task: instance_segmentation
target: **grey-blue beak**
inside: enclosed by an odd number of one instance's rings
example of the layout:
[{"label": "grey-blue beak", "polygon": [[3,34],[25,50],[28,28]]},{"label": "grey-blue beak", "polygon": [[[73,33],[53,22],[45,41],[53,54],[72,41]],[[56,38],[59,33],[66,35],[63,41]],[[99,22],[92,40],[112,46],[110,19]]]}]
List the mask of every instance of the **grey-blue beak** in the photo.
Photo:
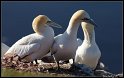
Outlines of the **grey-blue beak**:
[{"label": "grey-blue beak", "polygon": [[58,28],[62,28],[62,26],[52,21],[48,21],[47,24],[47,25]]},{"label": "grey-blue beak", "polygon": [[91,19],[90,19],[89,22],[90,23],[97,27],[99,26],[93,21],[95,20]]},{"label": "grey-blue beak", "polygon": [[93,21],[95,20],[92,19],[85,18],[81,20],[83,20],[83,22],[87,22],[97,27],[99,26]]}]

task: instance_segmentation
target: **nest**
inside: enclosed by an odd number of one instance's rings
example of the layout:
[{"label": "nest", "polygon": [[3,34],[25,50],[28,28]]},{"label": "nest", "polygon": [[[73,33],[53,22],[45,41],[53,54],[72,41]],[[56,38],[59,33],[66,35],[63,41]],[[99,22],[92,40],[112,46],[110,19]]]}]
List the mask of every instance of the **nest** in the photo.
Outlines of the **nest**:
[{"label": "nest", "polygon": [[[1,63],[2,68],[11,68],[16,70],[19,71],[34,72],[39,72],[53,74],[63,74],[67,76],[87,76],[89,75],[85,74],[78,69],[71,65],[72,64],[67,63],[63,64],[64,63],[59,64],[60,68],[59,71],[55,69],[57,69],[57,67],[56,63],[48,63],[36,64],[29,62],[31,63],[25,63],[20,61],[8,60],[3,59],[2,58]],[[109,77],[115,77],[117,76],[104,70],[97,70],[95,71],[94,72],[94,76]]]}]

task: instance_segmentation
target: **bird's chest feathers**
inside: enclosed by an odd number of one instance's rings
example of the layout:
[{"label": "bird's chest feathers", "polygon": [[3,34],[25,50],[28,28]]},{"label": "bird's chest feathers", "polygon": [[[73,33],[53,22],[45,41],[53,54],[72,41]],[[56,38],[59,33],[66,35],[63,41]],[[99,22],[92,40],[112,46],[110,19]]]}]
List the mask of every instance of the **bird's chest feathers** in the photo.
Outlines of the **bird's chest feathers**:
[{"label": "bird's chest feathers", "polygon": [[80,52],[81,56],[88,57],[96,57],[100,55],[99,53],[100,53],[99,49],[98,49],[97,45],[87,44],[83,44],[80,48],[79,50],[80,50],[79,54]]},{"label": "bird's chest feathers", "polygon": [[76,42],[72,41],[73,42],[67,41],[63,42],[65,43],[59,44],[59,48],[63,51],[65,51],[69,53],[69,52],[76,51],[76,50],[78,46],[77,47],[78,44]]}]

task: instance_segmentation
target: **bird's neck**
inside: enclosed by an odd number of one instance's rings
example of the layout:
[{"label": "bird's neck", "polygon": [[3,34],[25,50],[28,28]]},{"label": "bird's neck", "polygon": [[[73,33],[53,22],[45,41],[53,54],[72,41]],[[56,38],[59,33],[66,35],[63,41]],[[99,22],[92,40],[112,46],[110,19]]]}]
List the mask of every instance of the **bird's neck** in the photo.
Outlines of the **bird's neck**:
[{"label": "bird's neck", "polygon": [[68,27],[66,31],[66,33],[70,36],[77,38],[77,32],[80,25],[80,22],[78,21],[74,21],[76,20],[71,19],[69,23]]},{"label": "bird's neck", "polygon": [[45,26],[34,26],[33,29],[37,34],[42,35],[43,34],[45,30]]},{"label": "bird's neck", "polygon": [[90,24],[86,23],[88,24],[85,23],[81,25],[83,26],[82,27],[84,34],[84,41],[88,42],[89,43],[95,42],[95,35],[94,26]]}]

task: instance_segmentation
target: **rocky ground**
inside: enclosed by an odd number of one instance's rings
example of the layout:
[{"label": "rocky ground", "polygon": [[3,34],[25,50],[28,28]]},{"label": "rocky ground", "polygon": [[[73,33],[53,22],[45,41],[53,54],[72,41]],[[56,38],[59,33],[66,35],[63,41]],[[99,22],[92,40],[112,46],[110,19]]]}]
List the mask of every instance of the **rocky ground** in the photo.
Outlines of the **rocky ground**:
[{"label": "rocky ground", "polygon": [[[42,72],[56,75],[58,74],[62,74],[64,76],[88,76],[88,75],[83,73],[82,71],[68,63],[62,64],[61,62],[60,66],[60,70],[55,70],[57,69],[57,65],[54,63],[45,63],[39,64],[29,63],[25,63],[18,61],[6,61],[5,59],[3,60],[2,58],[1,63],[2,68],[10,68],[14,69],[18,71],[22,71],[37,72]],[[94,73],[94,76],[109,77],[123,77],[123,74],[118,74],[116,75],[111,73],[104,70],[96,70],[92,73]]]}]

